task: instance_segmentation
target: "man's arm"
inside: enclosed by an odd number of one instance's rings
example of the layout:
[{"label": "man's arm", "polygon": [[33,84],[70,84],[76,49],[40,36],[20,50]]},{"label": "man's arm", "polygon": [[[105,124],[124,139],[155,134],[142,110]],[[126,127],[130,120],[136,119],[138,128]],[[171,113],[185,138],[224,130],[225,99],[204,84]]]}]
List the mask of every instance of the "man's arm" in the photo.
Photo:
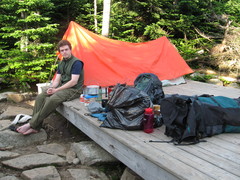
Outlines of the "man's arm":
[{"label": "man's arm", "polygon": [[79,80],[80,75],[78,75],[72,74],[71,76],[71,80],[66,83],[63,85],[57,88],[55,87],[58,87],[54,85],[58,85],[60,81],[61,77],[60,73],[59,75],[58,73],[53,83],[52,88],[49,88],[47,92],[49,94],[53,94],[58,91],[61,90],[73,87],[74,86],[78,83],[78,78]]},{"label": "man's arm", "polygon": [[61,78],[61,74],[57,74],[54,80],[50,86],[50,88],[55,88],[59,85]]},{"label": "man's arm", "polygon": [[78,83],[78,78],[79,80],[80,75],[78,75],[72,74],[71,76],[71,80],[66,83],[65,84],[61,86],[56,89],[57,91],[65,89],[70,88],[74,86]]}]

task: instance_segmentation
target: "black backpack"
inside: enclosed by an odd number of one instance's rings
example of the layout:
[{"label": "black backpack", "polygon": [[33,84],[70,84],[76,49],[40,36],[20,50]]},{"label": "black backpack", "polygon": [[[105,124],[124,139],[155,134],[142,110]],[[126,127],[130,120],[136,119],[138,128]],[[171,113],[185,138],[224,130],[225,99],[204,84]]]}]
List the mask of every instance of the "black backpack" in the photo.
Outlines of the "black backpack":
[{"label": "black backpack", "polygon": [[148,94],[153,104],[159,104],[161,103],[161,99],[164,98],[164,92],[162,88],[162,83],[156,75],[151,73],[143,73],[139,75],[138,75],[134,82],[134,87],[142,91],[143,91],[147,94]]},{"label": "black backpack", "polygon": [[163,118],[163,122],[166,127],[165,131],[165,135],[172,137],[175,144],[180,144],[183,142],[189,142],[186,144],[194,144],[200,142],[200,139],[211,136],[219,134],[226,132],[240,132],[240,108],[239,99],[233,99],[221,96],[208,96],[210,95],[196,96],[170,95],[162,100],[161,105],[161,113]]}]

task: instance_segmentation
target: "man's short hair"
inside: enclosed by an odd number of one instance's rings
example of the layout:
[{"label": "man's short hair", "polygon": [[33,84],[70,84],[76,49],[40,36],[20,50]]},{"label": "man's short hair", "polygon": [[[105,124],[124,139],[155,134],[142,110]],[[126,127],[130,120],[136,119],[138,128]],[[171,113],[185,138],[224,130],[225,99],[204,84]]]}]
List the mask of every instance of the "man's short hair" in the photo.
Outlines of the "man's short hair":
[{"label": "man's short hair", "polygon": [[57,47],[58,49],[58,51],[60,51],[60,47],[67,45],[68,45],[71,51],[72,48],[71,43],[67,40],[62,40],[58,43]]}]

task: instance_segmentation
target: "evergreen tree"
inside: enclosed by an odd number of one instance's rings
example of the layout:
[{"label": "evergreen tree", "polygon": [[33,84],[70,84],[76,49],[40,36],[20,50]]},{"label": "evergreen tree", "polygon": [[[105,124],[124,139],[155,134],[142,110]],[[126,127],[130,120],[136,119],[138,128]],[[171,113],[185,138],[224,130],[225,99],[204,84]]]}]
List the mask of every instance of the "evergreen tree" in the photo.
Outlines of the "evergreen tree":
[{"label": "evergreen tree", "polygon": [[0,37],[5,44],[1,44],[0,61],[0,77],[3,77],[4,81],[22,88],[27,89],[29,82],[37,82],[47,80],[51,69],[51,65],[54,60],[53,56],[54,54],[55,46],[54,42],[57,40],[54,37],[58,31],[57,24],[51,24],[49,13],[53,7],[53,4],[48,0],[2,0],[0,3],[0,16],[1,32]]},{"label": "evergreen tree", "polygon": [[[70,21],[75,21],[87,29],[101,34],[102,30],[103,0],[67,0],[63,1],[59,0],[0,0],[0,78],[3,77],[5,81],[12,84],[16,83],[23,86],[30,82],[46,81],[53,66],[55,46],[56,39],[61,39],[68,26]],[[225,40],[226,30],[230,25],[238,27],[240,20],[240,4],[239,0],[169,0],[112,0],[109,33],[109,37],[115,39],[132,42],[142,42],[156,39],[162,36],[167,36],[177,48],[184,59],[195,59],[208,57],[211,51],[211,47],[216,44],[220,44]],[[200,49],[204,53],[200,55],[198,53]],[[96,7],[94,10],[94,2]],[[96,26],[95,22],[99,23]]]}]

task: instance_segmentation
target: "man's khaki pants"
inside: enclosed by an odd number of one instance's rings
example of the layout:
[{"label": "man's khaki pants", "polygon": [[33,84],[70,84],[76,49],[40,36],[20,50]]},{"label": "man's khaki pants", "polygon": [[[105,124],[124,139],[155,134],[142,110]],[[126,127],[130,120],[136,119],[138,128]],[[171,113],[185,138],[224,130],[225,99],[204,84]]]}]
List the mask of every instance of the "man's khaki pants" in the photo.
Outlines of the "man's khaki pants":
[{"label": "man's khaki pants", "polygon": [[36,97],[35,104],[33,111],[32,119],[29,121],[31,128],[38,130],[41,128],[42,124],[44,119],[49,116],[52,112],[54,112],[59,105],[63,102],[68,101],[75,99],[79,97],[81,93],[81,91],[76,89],[69,88],[67,89],[61,90],[57,92],[52,95],[48,95],[45,90],[45,92],[43,92]]}]

